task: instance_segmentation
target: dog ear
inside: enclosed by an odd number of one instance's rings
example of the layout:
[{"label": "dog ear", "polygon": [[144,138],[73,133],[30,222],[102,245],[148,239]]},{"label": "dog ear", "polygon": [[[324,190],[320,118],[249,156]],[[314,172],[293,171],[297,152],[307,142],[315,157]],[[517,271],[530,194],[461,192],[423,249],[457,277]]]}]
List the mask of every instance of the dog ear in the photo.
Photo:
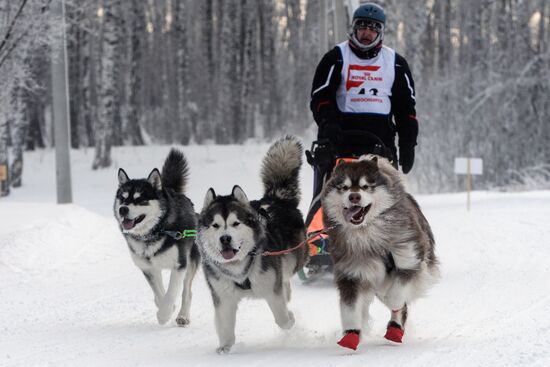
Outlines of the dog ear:
[{"label": "dog ear", "polygon": [[203,210],[207,208],[216,198],[216,194],[213,188],[209,188],[209,189],[206,194],[203,205]]},{"label": "dog ear", "polygon": [[247,197],[246,195],[240,186],[236,185],[235,185],[232,190],[232,196],[240,202],[244,203],[248,203],[249,202]]},{"label": "dog ear", "polygon": [[336,175],[342,174],[343,171],[344,173],[345,167],[345,161],[343,160],[338,160],[332,172],[331,177],[338,176]]},{"label": "dog ear", "polygon": [[374,155],[371,160],[371,162],[375,163],[377,166],[378,162],[378,156]]},{"label": "dog ear", "polygon": [[161,177],[159,172],[156,168],[152,170],[147,179],[147,180],[152,186],[158,190],[161,190],[162,188]]},{"label": "dog ear", "polygon": [[124,184],[130,180],[126,172],[121,168],[120,168],[118,172],[118,176],[119,186],[120,186]]},{"label": "dog ear", "polygon": [[339,166],[346,163],[345,159],[337,159],[336,162],[336,166]]}]

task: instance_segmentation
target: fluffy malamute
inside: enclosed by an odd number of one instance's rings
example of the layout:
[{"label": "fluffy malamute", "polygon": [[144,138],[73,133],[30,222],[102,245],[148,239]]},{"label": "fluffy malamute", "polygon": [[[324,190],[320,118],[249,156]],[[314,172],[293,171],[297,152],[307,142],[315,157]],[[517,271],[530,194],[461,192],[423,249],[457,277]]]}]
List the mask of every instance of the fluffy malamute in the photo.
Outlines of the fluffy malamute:
[{"label": "fluffy malamute", "polygon": [[[133,261],[142,272],[153,291],[155,303],[158,307],[157,318],[160,325],[168,322],[175,310],[177,297],[182,296],[182,305],[176,319],[177,325],[184,326],[188,324],[191,299],[191,285],[200,261],[200,255],[194,242],[196,237],[197,217],[190,200],[184,195],[188,173],[187,162],[182,152],[172,149],[167,158],[160,174],[156,168],[152,170],[147,179],[130,179],[124,170],[120,169],[118,173],[119,186],[114,203],[114,214],[119,224],[122,233],[127,242]],[[167,291],[163,285],[161,272],[164,268],[172,271]]]},{"label": "fluffy malamute", "polygon": [[264,186],[264,197],[258,201],[249,201],[240,186],[233,187],[231,195],[225,196],[217,196],[212,188],[208,190],[200,217],[198,243],[202,258],[205,277],[210,288],[215,310],[215,324],[219,340],[218,353],[228,353],[235,342],[235,326],[237,307],[243,297],[256,297],[265,299],[272,311],[277,325],[284,329],[292,327],[294,323],[293,313],[287,308],[291,292],[289,278],[301,268],[307,258],[305,246],[284,255],[262,256],[263,251],[283,251],[296,246],[305,240],[305,230],[302,216],[297,207],[300,199],[299,182],[298,176],[301,165],[302,146],[294,137],[285,137],[273,144],[264,159],[261,174]]},{"label": "fluffy malamute", "polygon": [[427,221],[413,197],[406,192],[399,172],[385,159],[368,154],[358,161],[339,164],[323,190],[322,199],[325,225],[328,229],[336,283],[339,291],[341,319],[344,335],[338,344],[356,350],[361,335],[361,331],[369,316],[369,306],[375,296],[392,311],[385,338],[400,343],[404,333],[404,328],[410,303],[422,295],[438,277],[438,263],[434,251],[434,237]]}]

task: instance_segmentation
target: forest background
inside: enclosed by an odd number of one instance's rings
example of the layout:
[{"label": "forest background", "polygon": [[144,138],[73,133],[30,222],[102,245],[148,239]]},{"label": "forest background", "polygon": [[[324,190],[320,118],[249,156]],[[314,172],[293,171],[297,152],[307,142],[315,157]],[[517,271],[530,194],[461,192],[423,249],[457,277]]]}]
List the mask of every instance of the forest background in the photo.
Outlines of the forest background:
[{"label": "forest background", "polygon": [[[303,137],[307,144],[315,135],[315,126],[308,107],[313,74],[321,56],[336,43],[333,38],[324,46],[320,34],[321,2],[317,0],[146,0],[142,1],[90,0],[65,0],[70,92],[71,147],[75,149],[95,147],[94,170],[112,165],[111,147],[124,145],[189,144],[239,144],[252,141],[270,141],[284,133],[293,133]],[[456,191],[463,188],[462,179],[453,173],[454,157],[481,157],[484,162],[484,174],[476,178],[476,188],[550,188],[550,31],[550,0],[388,0],[377,2],[385,8],[388,20],[384,42],[408,59],[415,80],[420,133],[416,162],[411,181],[416,190],[422,192]],[[61,20],[51,13],[53,0],[0,0],[0,162],[9,160],[13,186],[21,185],[23,151],[54,147],[52,120],[51,67],[52,46],[61,39]]]}]

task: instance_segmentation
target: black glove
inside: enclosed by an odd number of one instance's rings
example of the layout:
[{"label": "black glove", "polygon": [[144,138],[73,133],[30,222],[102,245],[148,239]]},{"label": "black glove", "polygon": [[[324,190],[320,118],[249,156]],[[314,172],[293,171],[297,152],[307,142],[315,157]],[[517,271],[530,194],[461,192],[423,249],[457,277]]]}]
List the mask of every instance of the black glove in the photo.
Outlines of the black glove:
[{"label": "black glove", "polygon": [[414,162],[415,153],[414,152],[414,146],[404,146],[399,148],[399,164],[400,164],[402,168],[402,172],[406,174],[409,173],[413,166]]},{"label": "black glove", "polygon": [[314,154],[314,165],[318,167],[323,172],[327,171],[334,165],[335,157],[332,150],[329,145],[321,145],[316,148]]}]

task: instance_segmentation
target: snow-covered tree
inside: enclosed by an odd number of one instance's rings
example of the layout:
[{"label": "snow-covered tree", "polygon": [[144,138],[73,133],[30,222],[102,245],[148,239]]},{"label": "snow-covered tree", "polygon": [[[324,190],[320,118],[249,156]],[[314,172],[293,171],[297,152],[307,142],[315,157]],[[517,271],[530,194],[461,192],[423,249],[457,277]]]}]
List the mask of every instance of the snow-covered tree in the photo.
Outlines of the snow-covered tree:
[{"label": "snow-covered tree", "polygon": [[[67,8],[72,134],[72,147],[96,146],[95,168],[110,164],[110,146],[118,144],[216,142],[225,144],[242,142],[249,138],[270,139],[287,132],[301,133],[315,128],[308,105],[311,83],[315,68],[326,48],[321,42],[320,27],[321,19],[320,2],[315,0],[162,0],[132,1],[96,0],[66,0]],[[550,179],[550,123],[550,49],[550,2],[546,0],[374,0],[386,8],[387,24],[384,42],[406,58],[415,78],[420,132],[416,163],[411,181],[421,191],[456,190],[462,184],[452,171],[454,157],[467,155],[478,156],[485,160],[486,173],[474,181],[477,186],[487,187],[514,184],[527,175]],[[21,161],[24,146],[53,145],[49,115],[51,99],[47,45],[56,37],[55,21],[47,9],[53,0],[0,0],[0,132],[0,159],[7,161],[7,144],[15,144],[11,161]]]},{"label": "snow-covered tree", "polygon": [[174,1],[173,14],[174,45],[176,57],[176,73],[175,77],[176,89],[176,122],[177,122],[179,142],[183,144],[188,144],[191,138],[192,132],[190,107],[191,103],[190,96],[191,96],[190,85],[190,73],[189,62],[190,58],[189,37],[187,9],[185,1]]},{"label": "snow-covered tree", "polygon": [[[34,97],[34,93],[40,93],[42,86],[35,81],[37,67],[33,66],[32,62],[37,60],[51,42],[58,41],[58,34],[49,10],[50,1],[44,0],[30,1],[24,0],[17,2],[5,0],[0,0],[0,83],[2,87],[0,91],[0,142],[0,164],[2,172],[6,171],[10,181],[4,181],[2,190],[3,196],[9,192],[7,186],[10,182],[15,187],[22,185],[23,153],[27,139],[29,123],[32,116],[29,112],[30,104],[39,99]],[[8,157],[8,141],[12,141],[13,155],[10,163]]]},{"label": "snow-covered tree", "polygon": [[130,32],[128,59],[129,66],[126,79],[126,90],[127,102],[126,115],[123,121],[122,132],[124,144],[139,145],[144,144],[141,125],[142,119],[142,106],[143,70],[142,66],[144,49],[146,42],[146,23],[145,6],[144,2],[138,1],[131,2],[130,23]]},{"label": "snow-covered tree", "polygon": [[111,153],[111,149],[113,144],[114,132],[118,101],[117,78],[118,74],[117,51],[120,40],[121,17],[121,3],[104,0],[102,10],[102,26],[101,30],[102,36],[101,71],[99,82],[98,94],[99,108],[95,129],[95,157],[91,168],[95,169],[108,167],[112,164]]}]

